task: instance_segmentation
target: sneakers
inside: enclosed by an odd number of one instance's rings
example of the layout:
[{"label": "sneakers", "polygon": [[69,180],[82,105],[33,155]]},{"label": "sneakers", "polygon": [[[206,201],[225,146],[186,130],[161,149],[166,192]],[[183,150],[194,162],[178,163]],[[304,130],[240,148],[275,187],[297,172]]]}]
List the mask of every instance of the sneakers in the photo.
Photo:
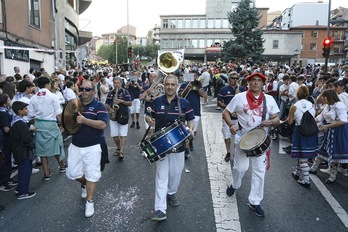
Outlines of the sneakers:
[{"label": "sneakers", "polygon": [[31,172],[32,175],[36,174],[41,170],[34,168],[32,168],[32,174]]},{"label": "sneakers", "polygon": [[232,186],[233,185],[231,185],[227,187],[226,193],[228,196],[232,196],[234,194],[235,190]]},{"label": "sneakers", "polygon": [[66,167],[68,166],[64,165],[64,167],[59,167],[60,174],[61,173],[67,172],[66,171]]},{"label": "sneakers", "polygon": [[44,180],[46,181],[50,180],[51,172],[47,173],[49,174],[44,174]]},{"label": "sneakers", "polygon": [[88,217],[86,218],[93,216],[94,214],[94,203],[92,200],[91,202],[87,200],[86,202],[85,209],[85,217]]},{"label": "sneakers", "polygon": [[9,191],[13,190],[13,187],[8,185],[9,184],[5,185],[1,185],[0,187],[0,191],[8,192]]},{"label": "sneakers", "polygon": [[140,129],[140,125],[138,121],[136,124],[136,128],[139,129]]},{"label": "sneakers", "polygon": [[306,188],[310,188],[310,183],[303,180],[298,180],[298,183],[302,186]]},{"label": "sneakers", "polygon": [[130,127],[130,128],[134,128],[135,126],[135,122],[133,121]]},{"label": "sneakers", "polygon": [[297,173],[292,172],[292,176],[295,180],[299,180],[299,175],[295,174]]},{"label": "sneakers", "polygon": [[17,195],[17,198],[18,200],[27,199],[34,197],[36,194],[36,192],[28,192],[30,193],[19,195]]},{"label": "sneakers", "polygon": [[231,157],[230,153],[227,153],[225,157],[224,158],[225,161],[228,162],[230,161],[230,155]]},{"label": "sneakers", "polygon": [[87,193],[86,186],[85,185],[81,185],[81,198],[85,199],[87,197]]},{"label": "sneakers", "polygon": [[18,182],[13,180],[9,180],[8,183],[9,186],[17,186],[18,184]]},{"label": "sneakers", "polygon": [[189,158],[190,156],[190,152],[189,148],[185,148],[185,159]]},{"label": "sneakers", "polygon": [[259,206],[261,205],[252,205],[249,201],[248,204],[249,208],[253,210],[257,216],[262,217],[266,216],[265,215],[265,214],[261,207]]},{"label": "sneakers", "polygon": [[320,169],[321,172],[326,174],[330,175],[330,173],[331,167],[326,168],[328,169]]},{"label": "sneakers", "polygon": [[169,200],[170,204],[174,206],[178,206],[179,204],[179,202],[176,197],[175,194],[169,195],[168,193],[167,197]]},{"label": "sneakers", "polygon": [[166,219],[166,214],[159,210],[155,211],[155,212],[152,218],[151,219],[155,221],[161,221]]},{"label": "sneakers", "polygon": [[343,167],[339,167],[338,166],[337,171],[344,176],[348,176],[348,169],[342,168]]}]

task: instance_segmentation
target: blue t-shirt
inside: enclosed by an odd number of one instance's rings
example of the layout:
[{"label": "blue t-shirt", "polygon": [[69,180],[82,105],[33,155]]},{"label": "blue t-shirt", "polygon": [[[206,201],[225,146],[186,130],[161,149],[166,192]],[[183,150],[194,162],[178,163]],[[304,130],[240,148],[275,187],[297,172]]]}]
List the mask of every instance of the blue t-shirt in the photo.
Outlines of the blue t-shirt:
[{"label": "blue t-shirt", "polygon": [[[126,89],[122,88],[118,91],[118,96],[117,94],[118,99],[125,101],[132,101],[132,99],[129,93]],[[108,93],[107,98],[105,103],[109,105],[112,109],[113,105],[113,101],[115,93],[116,92],[112,91]],[[124,112],[128,112],[128,106],[127,106],[123,104],[119,104],[119,108],[118,111],[123,113]]]},{"label": "blue t-shirt", "polygon": [[[187,100],[188,100],[191,105],[193,109],[194,115],[197,116],[201,116],[200,98],[198,91],[194,90],[191,89],[190,91],[185,98]],[[181,94],[187,86],[190,83],[188,82],[184,82],[180,87],[178,91],[179,94]]]},{"label": "blue t-shirt", "polygon": [[[105,143],[104,130],[96,129],[91,127],[84,124],[82,124],[79,131],[72,136],[72,144],[73,144],[78,147],[85,147],[92,146],[98,144]],[[84,105],[82,114],[85,118],[95,120],[101,120],[107,123],[108,117],[107,111],[105,105],[99,101],[93,99],[93,101],[87,105]]]},{"label": "blue t-shirt", "polygon": [[239,87],[233,88],[230,86],[226,86],[222,88],[221,89],[217,97],[217,101],[221,101],[222,102],[227,106],[228,104],[233,98],[235,96],[236,90]]}]

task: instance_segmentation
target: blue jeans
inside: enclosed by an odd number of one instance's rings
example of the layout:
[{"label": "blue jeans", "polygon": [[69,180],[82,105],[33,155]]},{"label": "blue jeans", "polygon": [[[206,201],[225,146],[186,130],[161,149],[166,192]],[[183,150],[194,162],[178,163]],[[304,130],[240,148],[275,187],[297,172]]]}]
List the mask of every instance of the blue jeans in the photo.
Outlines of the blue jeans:
[{"label": "blue jeans", "polygon": [[11,149],[9,144],[4,143],[2,149],[2,154],[4,159],[2,163],[0,163],[0,185],[7,185],[7,184],[10,179],[11,171],[12,167],[11,160]]},{"label": "blue jeans", "polygon": [[29,191],[29,186],[32,170],[32,162],[28,153],[27,157],[21,165],[18,165],[18,195],[27,194]]}]

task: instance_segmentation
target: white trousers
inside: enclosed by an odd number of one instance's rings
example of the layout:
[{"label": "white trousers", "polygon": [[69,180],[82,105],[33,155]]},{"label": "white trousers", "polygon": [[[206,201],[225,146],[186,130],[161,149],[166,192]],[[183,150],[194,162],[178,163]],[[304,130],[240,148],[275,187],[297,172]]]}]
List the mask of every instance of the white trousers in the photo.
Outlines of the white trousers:
[{"label": "white trousers", "polygon": [[232,187],[235,189],[240,189],[242,182],[242,180],[245,174],[249,167],[249,161],[251,161],[252,169],[251,183],[251,187],[248,199],[251,204],[255,205],[259,205],[263,199],[264,189],[264,182],[266,170],[266,157],[265,153],[258,157],[252,157],[248,158],[239,147],[239,140],[238,143],[235,143],[235,156],[233,164],[232,173]]},{"label": "white trousers", "polygon": [[181,176],[184,166],[185,159],[184,156],[184,151],[177,153],[171,153],[167,155],[162,161],[156,161],[155,193],[155,211],[160,210],[164,213],[166,213],[167,205],[167,194],[171,195],[176,193],[178,189],[180,182]]}]

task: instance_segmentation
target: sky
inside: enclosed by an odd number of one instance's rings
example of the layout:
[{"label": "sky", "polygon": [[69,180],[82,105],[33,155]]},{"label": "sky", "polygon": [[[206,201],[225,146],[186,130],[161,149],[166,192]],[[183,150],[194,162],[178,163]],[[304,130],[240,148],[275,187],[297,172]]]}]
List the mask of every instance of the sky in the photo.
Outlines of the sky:
[{"label": "sky", "polygon": [[[132,0],[93,0],[88,9],[80,15],[80,30],[92,31],[93,36],[101,36],[101,34],[116,32],[120,27],[127,25],[127,20],[131,26],[136,26],[136,37],[145,37],[150,29],[160,24],[160,15],[173,15],[182,14],[186,15],[195,14],[205,14],[206,0]],[[256,7],[268,7],[270,12],[279,10],[282,11],[298,2],[318,2],[318,0],[285,0],[256,0]],[[340,6],[348,8],[348,0],[331,0],[331,9],[334,9]],[[128,3],[128,21],[127,18],[127,1]],[[323,2],[329,2],[329,0],[323,0]]]}]

